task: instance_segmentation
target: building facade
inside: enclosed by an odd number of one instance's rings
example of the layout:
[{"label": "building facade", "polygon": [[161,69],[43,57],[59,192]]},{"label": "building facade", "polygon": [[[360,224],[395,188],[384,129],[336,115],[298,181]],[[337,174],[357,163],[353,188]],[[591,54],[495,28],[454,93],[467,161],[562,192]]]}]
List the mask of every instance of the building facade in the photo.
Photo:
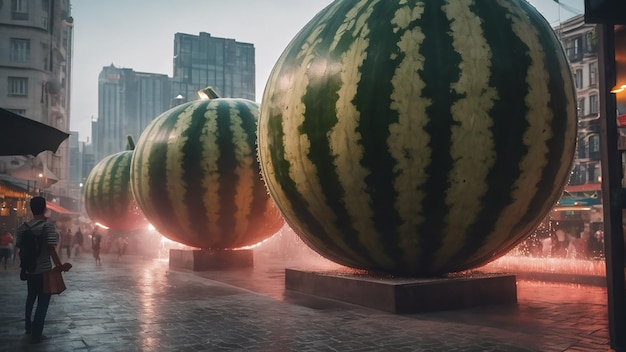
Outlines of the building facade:
[{"label": "building facade", "polygon": [[598,52],[596,28],[595,24],[584,24],[584,15],[579,15],[564,22],[554,29],[560,38],[569,61],[574,78],[576,89],[579,125],[578,130],[578,138],[577,153],[569,185],[567,190],[571,192],[582,192],[599,191],[601,182],[600,165],[600,128]]},{"label": "building facade", "polygon": [[213,37],[208,33],[202,32],[197,35],[175,33],[174,46],[173,73],[172,84],[172,105],[185,101],[192,101],[198,99],[197,91],[209,86],[213,87],[220,97],[229,98],[244,98],[255,102],[255,49],[253,44],[238,42],[232,39]]},{"label": "building facade", "polygon": [[[0,106],[8,110],[67,132],[70,125],[70,88],[72,64],[72,48],[73,20],[71,16],[69,0],[14,0],[1,2],[0,11]],[[52,182],[39,182],[39,187],[44,187],[46,196],[53,201],[68,196],[69,158],[69,141],[64,141],[56,152],[43,152],[35,158],[20,156],[0,158],[0,171],[10,175],[12,170],[26,165],[32,167],[33,175],[21,175],[21,178],[32,178],[31,183],[38,182],[37,174],[45,173]]]},{"label": "building facade", "polygon": [[137,141],[145,127],[155,118],[173,106],[198,99],[197,91],[211,85],[221,97],[255,100],[255,49],[253,44],[237,42],[233,39],[218,38],[202,32],[198,36],[176,32],[174,42],[173,78],[163,74],[137,72],[129,68],[119,68],[112,65],[103,68],[99,76],[98,87],[98,117],[92,124],[92,143],[96,162],[109,155],[125,150],[127,145],[127,135],[131,136]]},{"label": "building facade", "polygon": [[600,122],[599,63],[597,33],[595,24],[585,24],[583,14],[564,21],[554,29],[561,42],[571,68],[576,89],[578,121],[577,144],[576,153],[569,182],[562,197],[554,208],[550,215],[553,230],[562,229],[568,236],[564,239],[560,239],[557,243],[566,242],[570,244],[557,253],[553,250],[551,255],[584,258],[598,258],[602,256],[602,240],[603,218],[601,184]]},{"label": "building facade", "polygon": [[168,109],[170,101],[169,77],[163,74],[145,73],[126,68],[120,68],[110,65],[101,71],[98,82],[98,119],[92,123],[92,140],[96,162],[109,155],[125,150],[127,146],[127,136],[129,135],[136,141],[145,127],[155,118]]}]

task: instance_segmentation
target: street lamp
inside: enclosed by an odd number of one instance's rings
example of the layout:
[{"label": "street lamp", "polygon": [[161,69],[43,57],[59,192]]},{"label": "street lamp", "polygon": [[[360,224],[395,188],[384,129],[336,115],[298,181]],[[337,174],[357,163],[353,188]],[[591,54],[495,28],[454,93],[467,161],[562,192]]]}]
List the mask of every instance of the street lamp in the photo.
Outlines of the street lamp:
[{"label": "street lamp", "polygon": [[173,100],[172,107],[178,106],[184,102],[184,96],[182,94],[178,94]]}]

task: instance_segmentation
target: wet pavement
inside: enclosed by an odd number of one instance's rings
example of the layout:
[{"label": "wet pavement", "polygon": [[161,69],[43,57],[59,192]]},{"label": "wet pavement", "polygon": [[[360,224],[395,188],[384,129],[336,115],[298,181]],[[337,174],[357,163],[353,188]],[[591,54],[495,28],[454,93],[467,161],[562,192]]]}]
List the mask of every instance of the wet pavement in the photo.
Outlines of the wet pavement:
[{"label": "wet pavement", "polygon": [[70,260],[74,266],[65,276],[68,290],[52,299],[43,333],[53,338],[38,345],[31,345],[23,329],[23,308],[27,285],[20,281],[17,267],[0,271],[0,351],[596,351],[609,351],[606,291],[605,287],[546,283],[518,280],[518,305],[487,306],[457,311],[402,315],[395,315],[367,308],[284,290],[284,268],[289,267],[306,267],[307,263],[294,260],[283,260],[272,253],[255,252],[255,268],[224,271],[195,272],[169,269],[167,261],[125,255],[118,262],[114,255],[103,255],[103,266],[96,266],[88,252]]}]

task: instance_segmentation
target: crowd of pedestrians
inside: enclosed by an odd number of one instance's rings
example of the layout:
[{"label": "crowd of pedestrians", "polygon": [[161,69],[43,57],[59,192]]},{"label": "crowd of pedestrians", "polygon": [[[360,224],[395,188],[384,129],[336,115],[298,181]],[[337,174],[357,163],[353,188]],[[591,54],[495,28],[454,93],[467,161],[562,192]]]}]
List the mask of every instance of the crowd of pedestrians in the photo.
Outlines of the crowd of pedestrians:
[{"label": "crowd of pedestrians", "polygon": [[[56,227],[56,235],[58,246],[58,254],[60,258],[65,258],[69,259],[75,256],[79,256],[82,252],[93,250],[94,243],[91,247],[85,247],[85,236],[79,227],[74,233],[71,228],[64,228]],[[16,245],[17,237],[11,233],[7,227],[3,226],[0,229],[0,264],[6,270],[16,265],[19,265],[19,257],[18,259],[19,250]],[[100,264],[99,254],[96,264]],[[101,235],[97,242],[103,241]],[[94,240],[89,240],[93,242]]]}]

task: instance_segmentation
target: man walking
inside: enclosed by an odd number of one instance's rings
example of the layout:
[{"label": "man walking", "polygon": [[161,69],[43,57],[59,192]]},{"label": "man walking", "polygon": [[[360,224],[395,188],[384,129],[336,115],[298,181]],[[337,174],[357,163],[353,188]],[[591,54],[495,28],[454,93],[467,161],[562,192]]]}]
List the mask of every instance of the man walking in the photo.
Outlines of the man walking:
[{"label": "man walking", "polygon": [[[46,208],[46,200],[42,197],[33,197],[30,202],[30,206],[34,219],[20,226],[17,231],[17,240],[16,247],[20,247],[22,238],[29,227],[34,236],[44,236],[46,245],[42,246],[41,251],[37,257],[35,269],[31,272],[26,273],[26,277],[28,292],[25,307],[25,326],[26,334],[31,335],[31,343],[40,343],[50,338],[42,334],[49,304],[51,297],[51,293],[44,293],[43,286],[44,282],[43,273],[52,269],[51,257],[56,265],[61,265],[60,260],[56,251],[57,237],[57,232],[54,224],[48,222],[45,216]],[[35,301],[37,299],[37,305],[34,317],[32,313]]]}]

